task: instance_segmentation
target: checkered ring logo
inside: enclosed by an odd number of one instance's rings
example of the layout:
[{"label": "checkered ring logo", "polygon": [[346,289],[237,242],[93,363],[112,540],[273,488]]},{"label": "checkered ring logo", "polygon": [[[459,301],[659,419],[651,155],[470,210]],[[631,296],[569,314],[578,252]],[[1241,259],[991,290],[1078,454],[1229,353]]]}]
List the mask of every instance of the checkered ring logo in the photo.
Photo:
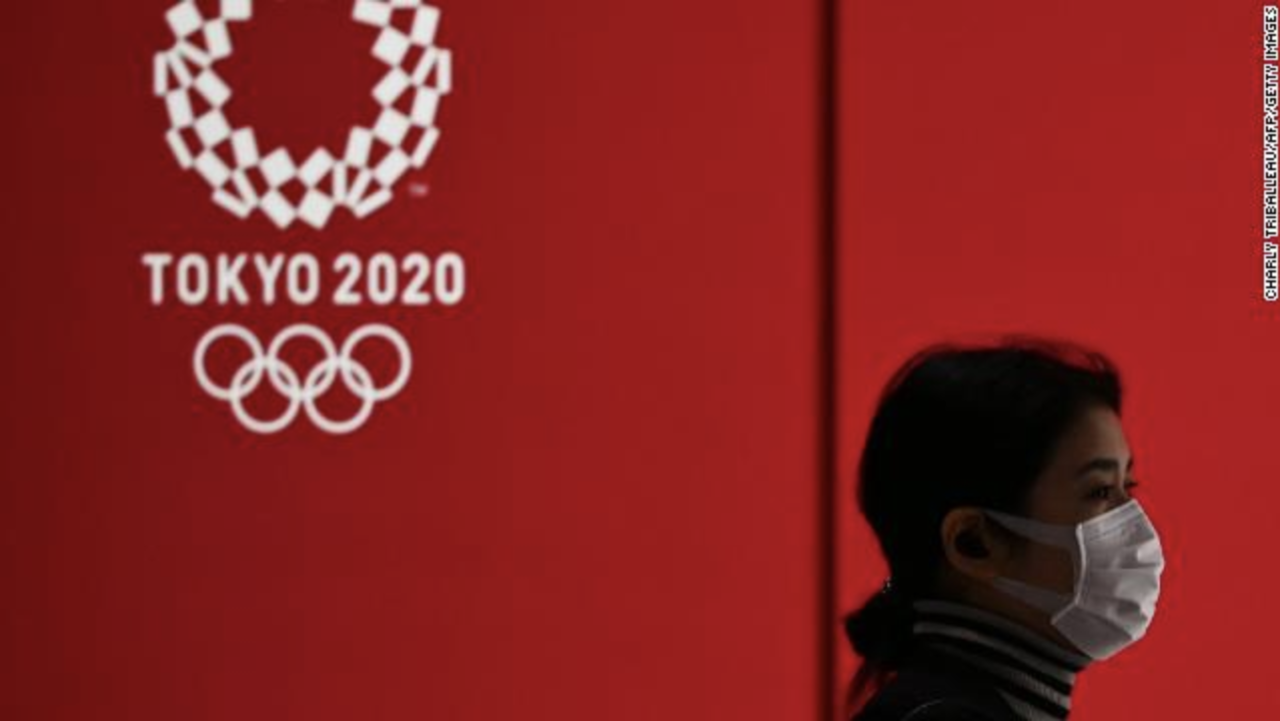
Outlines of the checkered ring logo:
[{"label": "checkered ring logo", "polygon": [[[231,27],[252,18],[252,0],[221,0],[216,17],[204,17],[194,0],[183,0],[169,10],[166,18],[175,38],[173,46],[155,55],[154,72],[155,94],[164,99],[170,126],[165,138],[182,169],[193,169],[211,186],[214,202],[243,220],[259,210],[282,230],[299,219],[318,230],[326,226],[336,208],[344,208],[361,219],[385,206],[393,198],[393,189],[410,168],[424,168],[441,134],[434,123],[441,98],[451,91],[451,52],[434,45],[441,12],[421,0],[355,0],[352,15],[354,21],[381,29],[371,53],[389,68],[371,93],[382,109],[372,125],[353,127],[340,157],[321,146],[298,165],[284,147],[261,153],[253,128],[236,125],[225,112],[233,91],[215,70],[218,62],[232,55]],[[406,34],[392,23],[396,12],[413,13],[411,28]],[[304,189],[296,205],[282,190],[296,180]],[[412,110],[407,114],[396,108],[410,106],[401,100],[410,92]],[[380,149],[380,160],[370,167],[375,148]]]}]

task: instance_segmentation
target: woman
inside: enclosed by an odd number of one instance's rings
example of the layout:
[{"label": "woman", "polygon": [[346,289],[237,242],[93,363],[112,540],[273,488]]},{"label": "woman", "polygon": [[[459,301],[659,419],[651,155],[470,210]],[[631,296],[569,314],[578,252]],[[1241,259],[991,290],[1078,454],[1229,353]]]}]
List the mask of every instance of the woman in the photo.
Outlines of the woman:
[{"label": "woman", "polygon": [[849,689],[849,703],[857,721],[1036,721],[1067,718],[1076,675],[1093,661],[1108,658],[1144,635],[1155,609],[1164,563],[1158,537],[1134,494],[1133,456],[1120,425],[1121,383],[1117,370],[1104,355],[1073,344],[1023,336],[1010,336],[987,346],[935,345],[913,355],[889,382],[871,424],[859,466],[859,506],[878,538],[890,572],[883,589],[845,619],[845,631],[863,662]]}]

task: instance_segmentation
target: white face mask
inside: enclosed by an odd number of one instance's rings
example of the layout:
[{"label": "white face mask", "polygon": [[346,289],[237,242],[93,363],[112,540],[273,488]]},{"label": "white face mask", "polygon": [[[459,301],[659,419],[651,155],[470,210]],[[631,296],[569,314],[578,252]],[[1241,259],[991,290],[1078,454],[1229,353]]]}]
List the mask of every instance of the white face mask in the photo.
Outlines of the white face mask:
[{"label": "white face mask", "polygon": [[1144,636],[1154,614],[1164,562],[1159,538],[1148,517],[1135,499],[1120,506],[1077,525],[1056,525],[986,509],[986,513],[1008,529],[1031,540],[1065,549],[1071,554],[1074,568],[1074,591],[1067,595],[1005,577],[995,578],[993,586],[1050,614],[1051,624],[1085,654],[1095,659],[1106,659]]}]

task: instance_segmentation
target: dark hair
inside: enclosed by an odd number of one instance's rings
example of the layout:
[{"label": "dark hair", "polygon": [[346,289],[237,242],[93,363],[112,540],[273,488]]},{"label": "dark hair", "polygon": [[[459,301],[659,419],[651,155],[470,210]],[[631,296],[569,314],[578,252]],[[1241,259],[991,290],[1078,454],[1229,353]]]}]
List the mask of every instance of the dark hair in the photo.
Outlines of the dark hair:
[{"label": "dark hair", "polygon": [[885,587],[844,619],[845,634],[863,661],[851,683],[846,701],[850,713],[885,684],[911,647],[912,601],[931,592],[944,554],[939,529],[945,513],[958,506],[981,506],[1022,514],[1028,491],[1047,463],[1057,441],[1087,408],[1098,403],[1120,413],[1122,388],[1117,368],[1105,355],[1070,342],[1022,334],[1008,334],[991,343],[969,344],[947,342],[931,345],[913,354],[892,376],[881,395],[866,438],[858,470],[857,504],[877,536],[891,575]]}]

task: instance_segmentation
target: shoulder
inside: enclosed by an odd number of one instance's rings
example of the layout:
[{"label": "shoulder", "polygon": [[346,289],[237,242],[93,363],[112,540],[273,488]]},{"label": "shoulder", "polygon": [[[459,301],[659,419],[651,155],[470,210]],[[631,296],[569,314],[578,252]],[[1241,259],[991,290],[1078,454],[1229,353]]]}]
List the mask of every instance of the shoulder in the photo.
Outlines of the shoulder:
[{"label": "shoulder", "polygon": [[1008,721],[1016,718],[1000,696],[989,685],[971,683],[947,674],[939,674],[920,669],[910,669],[902,672],[875,695],[853,721]]}]

